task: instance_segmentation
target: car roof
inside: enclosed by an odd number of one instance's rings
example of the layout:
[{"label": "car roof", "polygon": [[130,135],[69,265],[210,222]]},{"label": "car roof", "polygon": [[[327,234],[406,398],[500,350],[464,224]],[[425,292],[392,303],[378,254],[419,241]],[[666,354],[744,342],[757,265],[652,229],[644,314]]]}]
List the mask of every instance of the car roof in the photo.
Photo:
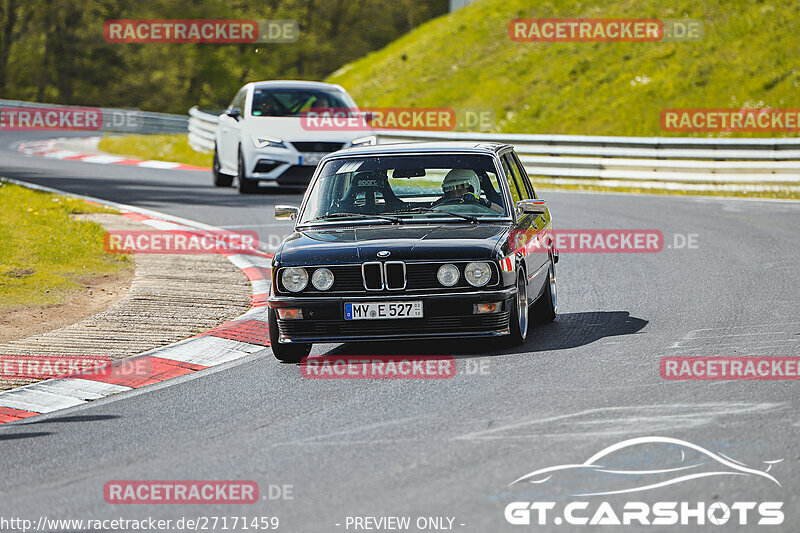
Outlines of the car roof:
[{"label": "car roof", "polygon": [[343,87],[339,85],[315,81],[295,80],[268,80],[266,81],[259,81],[249,83],[255,88],[293,88],[322,89],[344,91]]},{"label": "car roof", "polygon": [[507,148],[514,148],[510,145],[502,143],[472,142],[464,141],[440,141],[436,142],[410,142],[390,144],[381,144],[349,148],[328,154],[324,159],[353,156],[382,155],[400,155],[408,153],[438,153],[461,152],[484,154],[490,155],[497,154]]}]

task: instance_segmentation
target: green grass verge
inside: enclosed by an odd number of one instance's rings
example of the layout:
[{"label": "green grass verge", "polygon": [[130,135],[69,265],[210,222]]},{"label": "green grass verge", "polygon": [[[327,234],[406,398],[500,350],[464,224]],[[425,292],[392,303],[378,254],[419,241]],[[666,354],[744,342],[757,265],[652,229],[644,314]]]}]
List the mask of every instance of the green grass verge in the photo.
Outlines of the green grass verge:
[{"label": "green grass verge", "polygon": [[[533,3],[529,0],[484,0],[424,24],[382,49],[339,69],[325,81],[342,84],[361,106],[431,106],[492,108],[497,124],[486,131],[528,133],[646,136],[686,136],[680,133],[665,133],[660,129],[659,114],[665,108],[799,107],[800,70],[795,59],[800,53],[800,4],[795,0],[732,2],[721,0],[608,0],[599,4],[580,0],[546,0]],[[516,18],[699,18],[704,21],[705,35],[699,42],[605,43],[545,43],[513,42],[508,35],[509,22]],[[733,136],[786,136],[781,133],[741,133]],[[698,132],[695,136],[715,136]]]},{"label": "green grass verge", "polygon": [[130,135],[100,138],[99,149],[109,153],[144,159],[174,162],[211,168],[213,158],[212,154],[203,154],[194,151],[188,143],[188,136],[184,134],[176,134],[172,135]]},{"label": "green grass verge", "polygon": [[0,181],[0,310],[23,306],[36,306],[62,303],[70,292],[81,289],[80,280],[103,274],[113,274],[133,266],[128,256],[107,253],[103,247],[104,229],[97,223],[76,220],[69,215],[80,213],[115,212],[103,207],[91,205],[82,200],[32,190]]}]

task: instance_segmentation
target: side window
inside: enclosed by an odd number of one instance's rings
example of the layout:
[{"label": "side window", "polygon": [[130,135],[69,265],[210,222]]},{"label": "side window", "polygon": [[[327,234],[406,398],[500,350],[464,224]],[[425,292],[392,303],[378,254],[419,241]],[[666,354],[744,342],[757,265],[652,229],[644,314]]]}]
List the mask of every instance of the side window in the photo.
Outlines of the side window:
[{"label": "side window", "polygon": [[529,177],[517,154],[513,152],[513,157],[516,167],[520,174],[522,182],[527,189],[529,193],[529,198],[537,198],[535,190]]},{"label": "side window", "polygon": [[518,191],[520,199],[529,199],[530,195],[528,189],[525,187],[519,168],[517,168],[516,163],[511,154],[512,153],[506,153],[503,157],[507,167],[511,169],[511,174]]},{"label": "side window", "polygon": [[230,108],[237,108],[241,109],[244,114],[244,107],[246,92],[243,88],[236,96],[230,105]]},{"label": "side window", "polygon": [[506,156],[502,156],[501,160],[508,184],[509,190],[511,194],[513,204],[512,209],[513,210],[517,209],[515,208],[516,202],[520,200],[520,194],[514,178],[513,173],[510,167]]}]

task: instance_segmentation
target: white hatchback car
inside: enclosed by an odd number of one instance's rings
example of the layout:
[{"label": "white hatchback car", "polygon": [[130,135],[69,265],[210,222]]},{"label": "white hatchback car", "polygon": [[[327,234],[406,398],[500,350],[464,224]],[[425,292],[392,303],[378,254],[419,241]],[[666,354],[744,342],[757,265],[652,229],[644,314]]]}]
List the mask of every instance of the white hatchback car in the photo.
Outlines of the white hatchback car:
[{"label": "white hatchback car", "polygon": [[236,176],[240,193],[256,192],[261,181],[289,187],[306,187],[319,161],[327,153],[342,149],[375,142],[369,131],[357,131],[338,129],[325,130],[309,127],[309,122],[301,119],[307,110],[335,109],[357,110],[354,101],[341,86],[321,82],[299,81],[263,81],[249,83],[240,89],[230,105],[220,117],[216,133],[213,169],[215,186],[230,186]]}]

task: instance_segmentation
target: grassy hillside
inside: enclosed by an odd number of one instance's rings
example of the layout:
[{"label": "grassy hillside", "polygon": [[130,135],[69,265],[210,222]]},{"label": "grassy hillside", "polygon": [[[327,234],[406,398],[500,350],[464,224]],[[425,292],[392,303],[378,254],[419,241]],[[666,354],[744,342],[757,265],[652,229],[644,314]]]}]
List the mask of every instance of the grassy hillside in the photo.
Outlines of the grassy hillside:
[{"label": "grassy hillside", "polygon": [[[493,108],[497,120],[493,132],[515,132],[645,136],[686,134],[661,132],[659,114],[663,108],[731,108],[754,107],[800,108],[800,4],[795,0],[746,1],[742,0],[678,0],[668,7],[663,0],[606,0],[601,6],[579,0],[482,0],[450,15],[430,21],[384,48],[340,69],[326,80],[345,86],[361,106],[436,106]],[[550,17],[702,18],[706,34],[700,42],[608,43],[538,43],[512,42],[507,34],[510,19]],[[781,136],[786,134],[767,133],[760,136]]]}]

